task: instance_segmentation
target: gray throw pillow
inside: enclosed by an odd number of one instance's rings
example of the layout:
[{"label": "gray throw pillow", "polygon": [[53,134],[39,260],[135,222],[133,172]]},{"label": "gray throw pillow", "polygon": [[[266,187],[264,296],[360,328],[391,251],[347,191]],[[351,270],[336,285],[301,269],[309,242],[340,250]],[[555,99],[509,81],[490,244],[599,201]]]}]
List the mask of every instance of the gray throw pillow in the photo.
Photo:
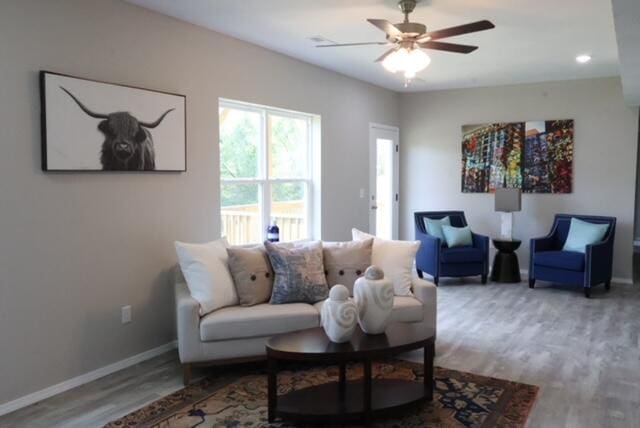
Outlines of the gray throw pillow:
[{"label": "gray throw pillow", "polygon": [[228,255],[228,266],[234,281],[240,305],[243,306],[252,306],[258,304],[267,302],[271,296],[273,283],[273,272],[267,255],[263,245],[252,247],[233,247],[227,249]]},{"label": "gray throw pillow", "polygon": [[273,243],[266,241],[264,244],[275,274],[270,304],[276,304],[298,302],[315,303],[328,297],[328,288],[324,273],[322,243],[318,241],[309,242]]},{"label": "gray throw pillow", "polygon": [[324,242],[323,247],[324,265],[327,281],[329,288],[337,284],[341,284],[345,286],[349,289],[350,295],[353,295],[353,288],[355,280],[362,275],[363,275],[367,267],[371,265],[373,238],[360,241],[334,242]]}]

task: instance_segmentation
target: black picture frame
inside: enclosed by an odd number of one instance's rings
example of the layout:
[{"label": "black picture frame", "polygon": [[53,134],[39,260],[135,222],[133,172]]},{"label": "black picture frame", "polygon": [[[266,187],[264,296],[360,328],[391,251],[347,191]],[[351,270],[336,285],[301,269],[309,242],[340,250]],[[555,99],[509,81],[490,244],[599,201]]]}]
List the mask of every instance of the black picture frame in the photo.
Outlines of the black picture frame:
[{"label": "black picture frame", "polygon": [[[169,172],[178,173],[187,171],[187,110],[186,95],[141,87],[87,78],[45,70],[40,70],[39,75],[41,118],[41,169],[46,172],[65,173],[127,172],[142,173],[156,172],[165,173]],[[57,77],[102,85],[128,89],[137,92],[138,96],[145,92],[156,96],[159,95],[171,97],[175,97],[176,107],[169,110],[182,110],[183,114],[178,116],[177,122],[181,123],[182,129],[173,133],[182,137],[182,150],[173,150],[183,157],[180,167],[166,167],[166,161],[163,165],[155,165],[155,141],[146,125],[157,127],[164,120],[164,116],[169,115],[169,111],[163,114],[159,124],[140,122],[140,129],[146,128],[146,138],[151,141],[154,168],[150,169],[149,162],[143,167],[129,168],[135,162],[131,162],[125,167],[119,168],[122,162],[117,163],[117,165],[109,164],[109,168],[105,167],[102,155],[100,155],[101,168],[92,168],[82,167],[76,168],[72,166],[62,168],[58,165],[52,165],[49,152],[52,148],[50,132],[52,125],[48,123],[47,109],[52,107],[47,105],[47,85],[49,77]],[[71,92],[61,87],[68,94],[69,100],[73,100],[77,106],[77,111],[89,114],[91,110]],[[99,113],[103,116],[118,112],[128,114],[129,118],[125,118],[126,124],[136,123],[136,117],[128,113],[128,108],[124,106],[109,113]],[[102,153],[106,141],[100,143]],[[101,117],[97,120],[108,121],[105,117]],[[71,141],[69,145],[83,143]],[[95,121],[96,117],[92,116],[87,118]],[[109,139],[104,132],[103,140]],[[138,139],[142,139],[142,133],[140,133]],[[99,124],[96,120],[96,130]],[[56,126],[65,126],[58,123]]]}]

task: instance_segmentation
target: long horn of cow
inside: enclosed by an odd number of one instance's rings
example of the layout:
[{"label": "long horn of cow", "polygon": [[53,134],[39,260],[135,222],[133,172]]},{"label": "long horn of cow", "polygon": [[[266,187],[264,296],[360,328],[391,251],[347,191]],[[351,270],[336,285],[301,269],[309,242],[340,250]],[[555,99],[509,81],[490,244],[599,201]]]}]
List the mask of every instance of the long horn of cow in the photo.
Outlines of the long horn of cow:
[{"label": "long horn of cow", "polygon": [[68,94],[78,105],[85,113],[94,118],[101,119],[107,119],[109,115],[105,114],[95,113],[89,109],[81,102],[69,91],[65,88],[61,86],[59,87]]},{"label": "long horn of cow", "polygon": [[140,122],[139,121],[140,126],[142,126],[148,128],[154,128],[158,126],[167,114],[176,109],[172,108],[168,110],[163,114],[155,121],[150,123]]}]

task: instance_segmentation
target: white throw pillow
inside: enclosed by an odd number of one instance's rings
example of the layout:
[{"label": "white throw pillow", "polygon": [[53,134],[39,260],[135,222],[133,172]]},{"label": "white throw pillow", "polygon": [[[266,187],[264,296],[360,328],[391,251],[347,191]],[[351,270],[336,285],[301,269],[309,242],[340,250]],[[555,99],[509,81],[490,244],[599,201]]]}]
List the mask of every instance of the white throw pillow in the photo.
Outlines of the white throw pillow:
[{"label": "white throw pillow", "polygon": [[228,243],[225,237],[218,240],[202,244],[192,244],[175,241],[175,247],[181,269],[192,297],[200,303],[200,315],[202,316],[217,309],[238,304],[238,299],[235,287],[228,266],[228,256],[227,251]]},{"label": "white throw pillow", "polygon": [[382,239],[354,228],[352,231],[353,240],[362,240],[374,238],[372,249],[372,264],[378,266],[384,271],[385,277],[389,278],[393,282],[395,295],[400,296],[407,296],[412,295],[412,271],[416,254],[420,245],[420,241],[403,241]]}]

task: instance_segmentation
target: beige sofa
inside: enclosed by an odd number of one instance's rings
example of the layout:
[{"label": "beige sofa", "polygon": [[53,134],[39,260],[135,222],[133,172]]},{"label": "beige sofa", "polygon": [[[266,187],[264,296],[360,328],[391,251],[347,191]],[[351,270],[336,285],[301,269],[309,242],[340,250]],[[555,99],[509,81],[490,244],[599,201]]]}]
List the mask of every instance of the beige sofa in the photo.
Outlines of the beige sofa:
[{"label": "beige sofa", "polygon": [[[184,377],[185,385],[190,381],[192,364],[217,364],[264,358],[266,341],[273,335],[320,326],[320,315],[323,301],[315,304],[297,303],[272,305],[267,303],[249,307],[238,306],[221,308],[202,317],[199,316],[199,304],[190,294],[180,268],[175,267],[175,290],[178,344],[180,360],[184,368]],[[412,288],[414,296],[395,296],[391,319],[396,322],[418,323],[428,327],[436,328],[436,318],[437,298],[435,285],[422,279],[414,278]]]}]

